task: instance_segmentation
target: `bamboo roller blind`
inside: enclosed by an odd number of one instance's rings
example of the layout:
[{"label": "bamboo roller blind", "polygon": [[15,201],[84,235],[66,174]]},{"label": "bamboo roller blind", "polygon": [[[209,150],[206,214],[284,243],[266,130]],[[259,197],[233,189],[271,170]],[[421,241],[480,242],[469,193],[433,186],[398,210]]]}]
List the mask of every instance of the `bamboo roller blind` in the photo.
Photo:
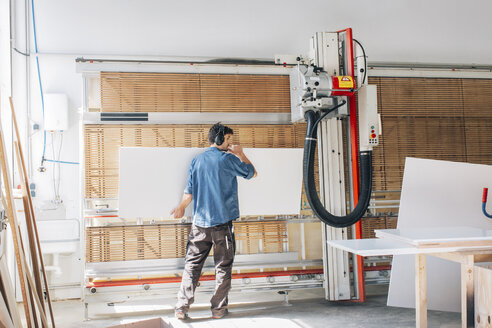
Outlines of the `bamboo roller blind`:
[{"label": "bamboo roller blind", "polygon": [[185,256],[187,240],[188,234],[190,230],[190,225],[174,224],[163,224],[159,225],[137,225],[117,226],[95,227],[86,227],[86,262],[102,262],[151,259],[172,258],[181,258]]},{"label": "bamboo roller blind", "polygon": [[101,72],[101,111],[106,112],[235,112],[290,112],[290,98],[289,77],[277,75],[201,74],[138,73],[117,73]]},{"label": "bamboo roller blind", "polygon": [[374,77],[369,79],[369,83],[378,85],[378,110],[381,116],[383,134],[379,146],[374,149],[373,158],[374,173],[373,184],[375,190],[390,190],[401,189],[405,157],[414,157],[484,164],[492,164],[492,80],[476,79],[409,78],[400,78]]},{"label": "bamboo roller blind", "polygon": [[242,253],[249,254],[256,253],[252,241],[261,239],[264,253],[275,252],[283,252],[283,243],[287,241],[287,226],[286,221],[270,221],[258,222],[238,221],[233,223],[236,243],[244,241],[245,247],[242,247]]},{"label": "bamboo roller blind", "polygon": [[[86,227],[86,262],[101,262],[179,258],[185,257],[186,251],[186,246],[191,224],[156,224],[154,225],[135,225],[91,227]],[[236,239],[236,243],[244,243],[240,254],[247,254],[258,253],[252,245],[254,240],[262,240],[263,253],[283,252],[283,245],[287,240],[287,226],[286,221],[275,220],[271,221],[250,222],[246,221],[234,222],[234,227]]]}]

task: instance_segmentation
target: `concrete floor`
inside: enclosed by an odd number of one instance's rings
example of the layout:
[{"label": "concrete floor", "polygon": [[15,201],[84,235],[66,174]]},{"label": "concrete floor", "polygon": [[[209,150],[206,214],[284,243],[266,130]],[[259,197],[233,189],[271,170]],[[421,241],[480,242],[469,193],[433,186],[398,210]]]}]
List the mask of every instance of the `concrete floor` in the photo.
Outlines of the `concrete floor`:
[{"label": "concrete floor", "polygon": [[[161,317],[176,328],[181,327],[205,328],[216,327],[239,328],[262,327],[273,328],[277,327],[290,328],[341,327],[345,328],[360,327],[376,328],[383,327],[415,327],[415,313],[413,309],[386,307],[387,286],[369,286],[367,293],[368,297],[366,303],[336,302],[329,302],[324,300],[322,289],[292,291],[289,295],[289,300],[292,306],[283,306],[283,296],[273,292],[249,293],[230,293],[230,315],[220,320],[211,319],[208,301],[210,295],[197,294],[197,299],[190,312],[191,320],[183,321],[175,320],[173,310],[174,298],[165,298],[148,301],[139,301],[120,303],[110,307],[106,304],[92,304],[89,309],[91,320],[84,321],[84,307],[82,302],[78,300],[54,302],[54,310],[57,327],[106,327],[150,318]],[[461,327],[459,313],[452,313],[433,311],[429,311],[429,327]]]}]

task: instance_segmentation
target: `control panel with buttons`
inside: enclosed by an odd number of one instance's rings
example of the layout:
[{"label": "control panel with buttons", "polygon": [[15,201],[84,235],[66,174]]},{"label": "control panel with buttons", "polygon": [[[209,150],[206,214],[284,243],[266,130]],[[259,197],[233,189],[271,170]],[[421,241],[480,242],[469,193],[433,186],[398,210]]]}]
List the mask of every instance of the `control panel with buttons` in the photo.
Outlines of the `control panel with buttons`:
[{"label": "control panel with buttons", "polygon": [[358,108],[359,132],[360,150],[372,150],[373,147],[379,144],[380,127],[379,126],[379,119],[377,111],[377,89],[376,85],[363,85],[358,91]]}]

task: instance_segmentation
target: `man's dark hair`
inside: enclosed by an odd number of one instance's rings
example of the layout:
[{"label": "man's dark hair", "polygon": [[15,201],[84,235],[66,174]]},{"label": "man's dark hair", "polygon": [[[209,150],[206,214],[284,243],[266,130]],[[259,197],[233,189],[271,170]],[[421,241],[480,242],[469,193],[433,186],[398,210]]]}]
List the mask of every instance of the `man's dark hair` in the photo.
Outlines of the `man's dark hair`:
[{"label": "man's dark hair", "polygon": [[218,122],[211,127],[208,134],[208,139],[211,145],[215,143],[215,139],[217,135],[221,129],[222,128],[224,132],[224,135],[229,134],[233,134],[233,130],[230,128],[221,124]]}]

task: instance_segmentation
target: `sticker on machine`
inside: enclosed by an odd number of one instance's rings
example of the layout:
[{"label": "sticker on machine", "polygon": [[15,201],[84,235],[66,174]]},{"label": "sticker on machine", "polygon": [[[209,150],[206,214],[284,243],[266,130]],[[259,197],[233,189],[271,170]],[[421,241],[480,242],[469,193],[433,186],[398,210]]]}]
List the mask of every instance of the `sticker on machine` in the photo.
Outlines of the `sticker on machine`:
[{"label": "sticker on machine", "polygon": [[337,76],[338,80],[339,88],[354,88],[354,82],[351,76]]}]

